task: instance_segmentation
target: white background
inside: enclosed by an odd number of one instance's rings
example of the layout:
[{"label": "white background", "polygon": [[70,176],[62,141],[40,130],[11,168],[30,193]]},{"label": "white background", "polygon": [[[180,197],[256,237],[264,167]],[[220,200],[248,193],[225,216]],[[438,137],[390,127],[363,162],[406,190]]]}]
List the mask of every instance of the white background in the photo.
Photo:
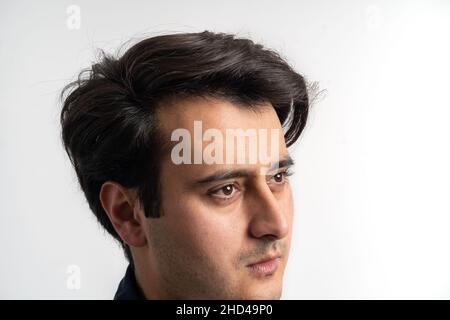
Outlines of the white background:
[{"label": "white background", "polygon": [[[314,103],[308,125],[293,154],[297,162],[294,183],[296,212],[292,250],[285,279],[283,299],[450,299],[450,124],[449,76],[450,72],[450,1],[144,1],[140,2],[86,1],[23,2],[14,0],[0,2],[0,248],[0,298],[111,299],[127,265],[119,248],[97,223],[81,192],[60,141],[58,119],[60,107],[57,97],[61,88],[82,69],[95,60],[97,47],[112,52],[127,40],[180,31],[196,32],[206,30],[228,32],[252,39],[278,51],[310,81],[317,81],[324,92]],[[67,7],[77,5],[81,11],[80,29],[71,30],[67,24]],[[79,290],[67,288],[68,268],[71,264],[79,267],[81,281]]]}]

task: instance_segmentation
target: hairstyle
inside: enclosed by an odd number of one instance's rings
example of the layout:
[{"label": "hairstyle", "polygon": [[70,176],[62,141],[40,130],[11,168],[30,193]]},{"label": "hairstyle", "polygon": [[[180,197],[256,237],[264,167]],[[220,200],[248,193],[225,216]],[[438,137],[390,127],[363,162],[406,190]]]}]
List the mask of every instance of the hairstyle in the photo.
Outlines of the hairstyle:
[{"label": "hairstyle", "polygon": [[123,187],[136,189],[139,204],[143,209],[146,217],[156,218],[160,216],[160,191],[159,168],[165,146],[156,116],[156,110],[163,109],[169,100],[192,96],[215,97],[252,108],[263,102],[271,102],[284,129],[287,146],[291,146],[299,137],[306,123],[309,106],[308,89],[304,78],[291,67],[278,53],[248,39],[238,38],[234,35],[205,31],[198,33],[181,33],[156,36],[140,41],[118,58],[102,53],[100,61],[80,73],[77,79],[66,86],[61,92],[62,108],[60,119],[63,145],[76,172],[79,183],[90,207],[100,223],[123,247],[128,261],[133,263],[129,247],[119,237],[101,204],[99,194],[102,184],[109,180],[120,183]]}]

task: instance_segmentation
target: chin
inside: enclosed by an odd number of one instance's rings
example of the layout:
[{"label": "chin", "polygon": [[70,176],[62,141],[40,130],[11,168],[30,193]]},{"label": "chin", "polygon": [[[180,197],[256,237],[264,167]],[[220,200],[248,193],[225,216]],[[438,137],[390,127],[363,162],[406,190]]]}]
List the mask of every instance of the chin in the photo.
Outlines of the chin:
[{"label": "chin", "polygon": [[254,292],[248,293],[241,299],[248,300],[279,300],[281,299],[281,295],[282,293],[281,288],[269,288],[265,289],[262,289]]}]

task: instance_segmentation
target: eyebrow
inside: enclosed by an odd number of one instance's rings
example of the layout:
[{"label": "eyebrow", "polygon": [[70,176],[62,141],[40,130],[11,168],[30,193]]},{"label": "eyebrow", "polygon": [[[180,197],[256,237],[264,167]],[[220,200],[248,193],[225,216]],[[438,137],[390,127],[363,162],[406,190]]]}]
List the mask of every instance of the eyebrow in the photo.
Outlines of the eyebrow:
[{"label": "eyebrow", "polygon": [[[255,175],[253,171],[249,170],[241,169],[236,170],[220,170],[213,173],[205,177],[195,181],[195,184],[205,184],[209,183],[228,179],[235,178],[249,177]],[[269,172],[278,169],[292,166],[294,163],[293,159],[289,155],[284,158],[274,163],[268,171]]]}]

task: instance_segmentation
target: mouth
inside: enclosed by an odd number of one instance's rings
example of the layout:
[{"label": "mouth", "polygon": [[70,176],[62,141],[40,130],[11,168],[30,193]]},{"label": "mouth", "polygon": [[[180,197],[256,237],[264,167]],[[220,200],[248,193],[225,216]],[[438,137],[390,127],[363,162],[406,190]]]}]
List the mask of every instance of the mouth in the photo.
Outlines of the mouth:
[{"label": "mouth", "polygon": [[248,268],[254,273],[260,276],[269,276],[275,273],[279,266],[281,258],[281,255],[276,255],[272,256],[266,257],[254,263],[250,264],[246,266]]}]

